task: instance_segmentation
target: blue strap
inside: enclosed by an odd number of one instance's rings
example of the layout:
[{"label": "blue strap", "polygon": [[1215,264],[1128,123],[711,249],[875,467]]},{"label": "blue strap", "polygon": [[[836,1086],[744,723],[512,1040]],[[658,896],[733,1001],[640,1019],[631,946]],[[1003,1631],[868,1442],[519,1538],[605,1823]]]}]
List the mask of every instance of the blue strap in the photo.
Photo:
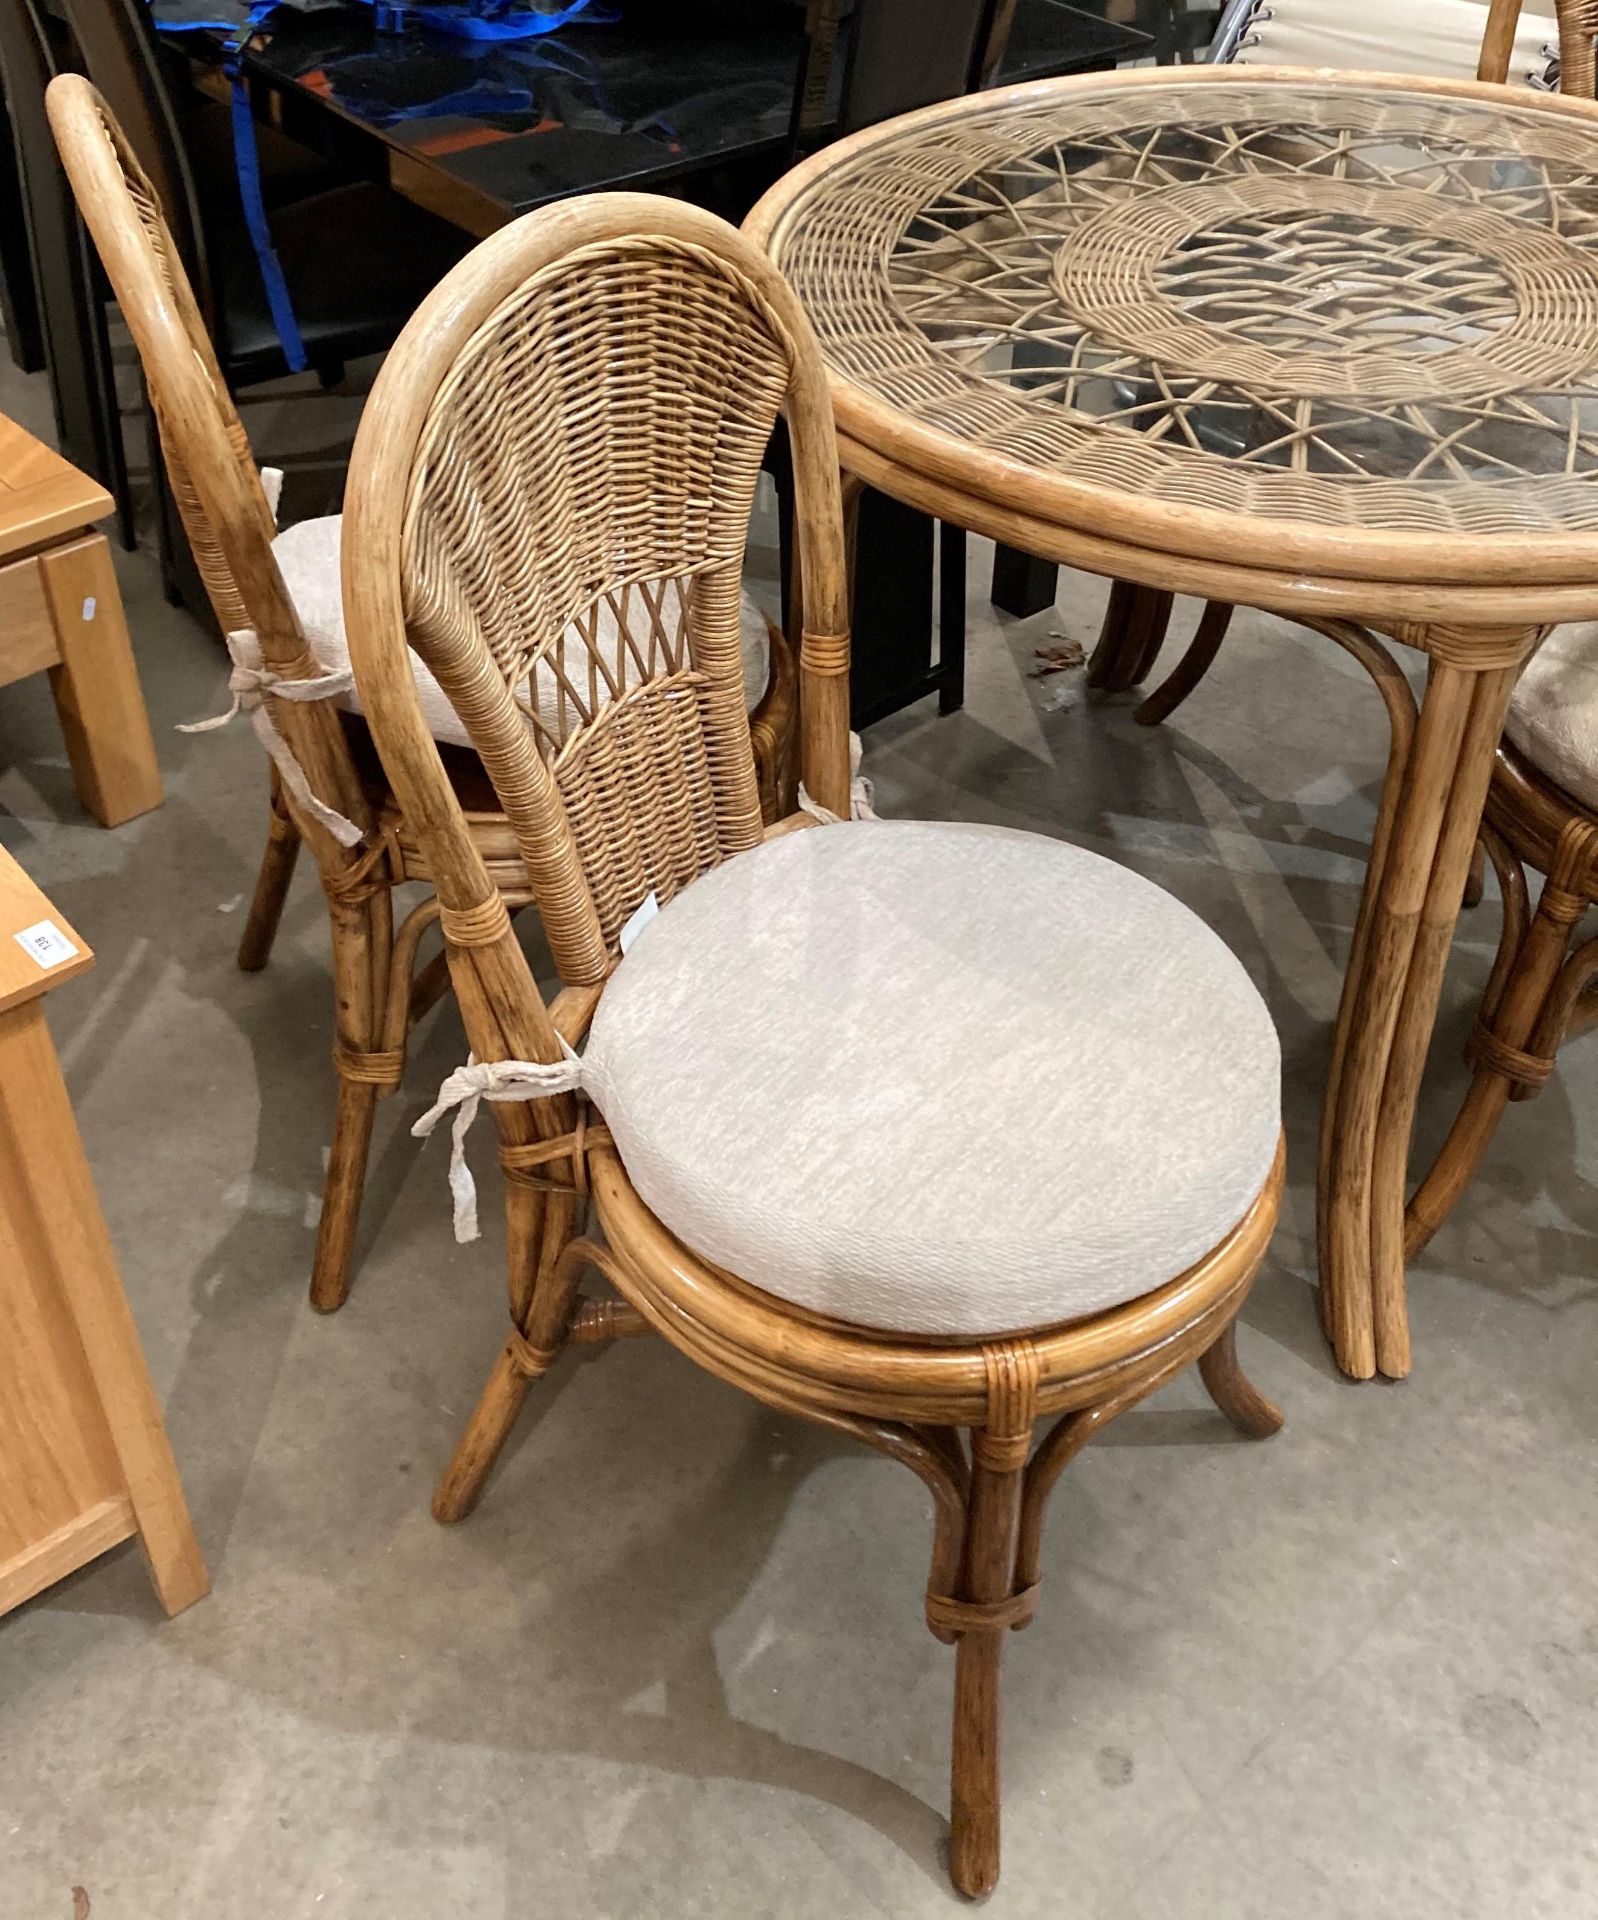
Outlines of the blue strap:
[{"label": "blue strap", "polygon": [[243,216],[255,253],[267,302],[289,371],[296,373],[305,370],[308,360],[281,265],[275,252],[262,197],[258,149],[252,110],[242,70],[242,46],[271,6],[252,8],[249,22],[230,36],[224,47],[223,69],[230,83],[232,138]]},{"label": "blue strap", "polygon": [[[163,32],[220,31],[225,34],[222,65],[230,86],[230,120],[242,210],[271,315],[290,372],[302,372],[309,363],[283,271],[274,248],[262,196],[256,131],[243,72],[243,47],[279,4],[279,0],[251,0],[244,20],[180,19],[157,0],[151,0],[152,13]],[[478,41],[542,39],[588,9],[592,24],[609,24],[619,17],[614,7],[597,0],[573,0],[548,12],[475,0],[471,5],[420,5],[413,9],[420,22],[455,36]],[[446,112],[522,112],[532,105],[531,97],[520,90],[468,90],[451,98],[393,112],[389,120],[434,116]],[[395,29],[413,7],[378,4],[379,28]]]},{"label": "blue strap", "polygon": [[[542,37],[555,31],[585,11],[591,0],[572,0],[571,4],[549,12],[511,7],[497,12],[492,9],[481,11],[474,7],[448,4],[438,6],[423,4],[414,9],[421,24],[449,35],[475,41],[511,41]],[[592,24],[605,24],[597,10]]]}]

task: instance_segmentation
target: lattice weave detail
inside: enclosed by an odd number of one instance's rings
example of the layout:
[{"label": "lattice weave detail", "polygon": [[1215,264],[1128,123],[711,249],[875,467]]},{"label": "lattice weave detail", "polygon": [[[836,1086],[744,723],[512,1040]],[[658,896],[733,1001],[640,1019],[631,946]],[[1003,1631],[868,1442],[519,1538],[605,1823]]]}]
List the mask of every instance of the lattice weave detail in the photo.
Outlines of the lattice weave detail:
[{"label": "lattice weave detail", "polygon": [[1472,535],[1598,529],[1598,129],[1535,107],[1305,79],[1289,86],[1251,78],[1063,87],[1055,100],[983,104],[873,140],[817,177],[776,230],[773,252],[813,316],[829,366],[846,382],[940,437],[1082,483],[1165,504],[1342,528]]}]

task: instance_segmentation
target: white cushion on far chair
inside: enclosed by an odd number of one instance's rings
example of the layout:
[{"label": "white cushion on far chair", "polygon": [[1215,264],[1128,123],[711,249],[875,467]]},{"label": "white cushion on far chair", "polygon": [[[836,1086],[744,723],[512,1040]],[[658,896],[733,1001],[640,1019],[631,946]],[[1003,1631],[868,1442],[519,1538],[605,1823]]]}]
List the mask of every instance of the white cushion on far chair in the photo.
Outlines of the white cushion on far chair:
[{"label": "white cushion on far chair", "polygon": [[[1245,29],[1232,64],[1368,70],[1471,79],[1475,76],[1488,14],[1486,0],[1261,0]],[[1508,78],[1512,86],[1544,82],[1557,41],[1557,23],[1526,4],[1515,31]]]},{"label": "white cushion on far chair", "polygon": [[[340,567],[341,515],[303,520],[277,534],[272,548],[314,657],[327,672],[349,667]],[[766,691],[769,663],[769,635],[765,617],[746,592],[741,603],[745,695],[751,711]],[[423,715],[436,741],[468,747],[473,743],[441,687],[418,658],[411,656]],[[540,673],[539,711],[554,732],[559,732],[553,672]],[[614,637],[614,622],[607,609],[601,609],[601,634]],[[359,697],[353,693],[337,702],[351,712],[360,712]]]},{"label": "white cushion on far chair", "polygon": [[1589,809],[1598,812],[1598,623],[1588,622],[1555,628],[1525,668],[1513,694],[1505,731],[1512,744],[1544,775]]},{"label": "white cushion on far chair", "polygon": [[859,1326],[961,1338],[1049,1324],[1104,1309],[1162,1286],[1212,1249],[1238,1224],[1268,1178],[1280,1131],[1280,1053],[1270,1016],[1238,960],[1203,922],[1162,890],[1114,862],[1040,836],[962,823],[881,822],[821,826],[766,843],[698,879],[643,929],[603,993],[584,1057],[584,1077],[638,1193],[666,1226],[697,1254],[780,1299]]}]

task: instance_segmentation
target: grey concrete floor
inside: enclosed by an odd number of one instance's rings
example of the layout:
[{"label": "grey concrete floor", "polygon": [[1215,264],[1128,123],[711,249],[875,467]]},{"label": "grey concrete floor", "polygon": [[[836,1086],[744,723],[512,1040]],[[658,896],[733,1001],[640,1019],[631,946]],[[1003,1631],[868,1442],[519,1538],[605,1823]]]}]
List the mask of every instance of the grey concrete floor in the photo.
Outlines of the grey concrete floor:
[{"label": "grey concrete floor", "polygon": [[[68,1920],[81,1886],[96,1920],[393,1920],[945,1914],[958,1906],[942,1870],[952,1660],[920,1624],[929,1514],[919,1484],[893,1464],[751,1403],[652,1342],[561,1364],[535,1396],[476,1517],[450,1532],[429,1519],[426,1499],[501,1336],[498,1246],[451,1243],[441,1143],[422,1150],[405,1130],[463,1044],[447,1008],[423,1030],[404,1093],[381,1110],[354,1294],[337,1318],[317,1319],[304,1299],[331,1100],[326,929],[314,875],[301,873],[271,969],[243,977],[231,957],[262,834],[264,773],[248,730],[188,738],[173,723],[217,711],[226,670],[218,647],[161,602],[148,550],[119,564],[169,788],[163,810],[110,834],[78,813],[45,690],[29,682],[0,697],[0,836],[98,950],[98,969],[53,998],[52,1020],[216,1586],[176,1622],[161,1619],[135,1552],[123,1549],[0,1622],[0,1920]],[[1343,1382],[1319,1337],[1312,1289],[1311,1182],[1318,1096],[1381,764],[1379,703],[1342,655],[1272,620],[1245,616],[1210,680],[1165,731],[1135,729],[1126,700],[1071,701],[1030,669],[1054,630],[1090,638],[1104,588],[1066,575],[1057,614],[1018,624],[991,613],[983,549],[974,550],[968,707],[942,720],[925,704],[872,731],[866,748],[882,811],[1022,825],[1115,854],[1182,896],[1232,943],[1270,1001],[1284,1038],[1292,1188],[1276,1245],[1245,1314],[1244,1362],[1289,1418],[1270,1444],[1240,1442],[1185,1378],[1124,1420],[1074,1467],[1053,1501],[1042,1612],[1007,1653],[1005,1874],[992,1910],[1053,1920],[1337,1920],[1356,1915],[1579,1920],[1598,1908],[1598,1044],[1577,1044],[1542,1099],[1512,1113],[1473,1191],[1412,1276],[1416,1373],[1402,1386]],[[315,396],[249,413],[261,450],[289,454],[291,516],[325,503],[356,400]],[[1492,899],[1463,924],[1421,1119],[1434,1142],[1462,1081],[1457,1060],[1498,925]],[[40,384],[0,374],[0,409],[42,423]]]}]

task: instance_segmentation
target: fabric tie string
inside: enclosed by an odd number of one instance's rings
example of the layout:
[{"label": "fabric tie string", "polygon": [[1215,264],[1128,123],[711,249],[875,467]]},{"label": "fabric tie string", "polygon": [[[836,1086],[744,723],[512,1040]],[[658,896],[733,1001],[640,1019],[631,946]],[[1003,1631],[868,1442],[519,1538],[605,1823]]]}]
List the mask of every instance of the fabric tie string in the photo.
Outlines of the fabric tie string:
[{"label": "fabric tie string", "polygon": [[446,1114],[454,1110],[449,1176],[455,1238],[463,1244],[479,1237],[475,1184],[465,1158],[465,1139],[483,1102],[536,1100],[582,1090],[582,1058],[562,1039],[563,1060],[553,1063],[515,1061],[479,1062],[473,1054],[464,1066],[453,1071],[442,1084],[434,1104],[410,1129],[414,1137],[426,1138]]},{"label": "fabric tie string", "polygon": [[[860,736],[851,731],[849,744],[851,780],[850,785],[850,819],[857,821],[876,821],[881,817],[874,811],[874,784],[861,770],[863,748]],[[823,824],[840,824],[841,817],[816,801],[801,781],[797,797],[799,810]]]},{"label": "fabric tie string", "polygon": [[259,479],[269,507],[274,528],[279,526],[279,510],[284,481],[284,469],[263,465],[258,468]]},{"label": "fabric tie string", "polygon": [[302,679],[285,678],[263,665],[258,638],[249,628],[227,634],[228,651],[234,664],[228,683],[233,702],[223,714],[178,727],[178,731],[192,734],[219,730],[241,712],[248,712],[258,739],[271,759],[292,799],[342,846],[353,847],[361,841],[361,828],[313,794],[294,754],[273,723],[265,696],[298,701],[311,701],[337,697],[353,690],[353,675],[345,668]]}]

